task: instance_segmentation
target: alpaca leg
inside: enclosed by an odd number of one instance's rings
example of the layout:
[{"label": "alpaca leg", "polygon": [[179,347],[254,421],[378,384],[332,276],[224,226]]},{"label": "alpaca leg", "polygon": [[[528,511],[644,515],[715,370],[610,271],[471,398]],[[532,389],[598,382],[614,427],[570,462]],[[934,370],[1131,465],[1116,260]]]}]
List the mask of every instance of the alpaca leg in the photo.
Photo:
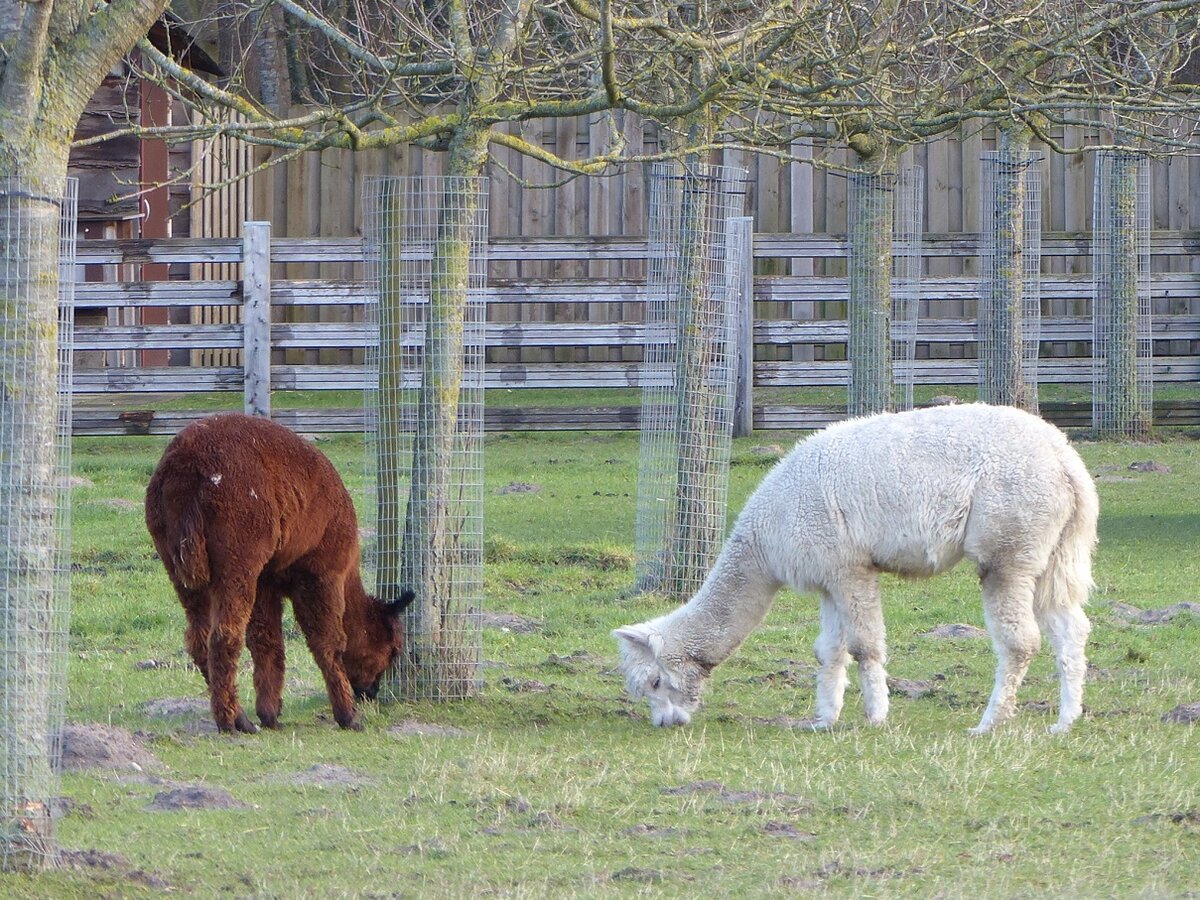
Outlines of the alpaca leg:
[{"label": "alpaca leg", "polygon": [[254,664],[254,683],[256,694],[256,713],[262,725],[268,728],[277,728],[282,705],[282,693],[284,674],[284,641],[282,627],[282,594],[278,589],[260,582],[256,602],[248,624],[246,639]]},{"label": "alpaca leg", "polygon": [[990,571],[983,575],[983,596],[985,620],[998,660],[993,692],[979,725],[971,731],[977,734],[987,732],[1015,714],[1017,690],[1040,644],[1040,635],[1033,611],[1034,580],[1027,575]]},{"label": "alpaca leg", "polygon": [[207,593],[180,589],[178,594],[186,615],[187,623],[184,637],[186,650],[205,680],[206,686],[209,682],[208,661],[208,645],[211,628],[210,621],[210,603]]},{"label": "alpaca leg", "polygon": [[342,584],[325,581],[313,581],[292,592],[293,608],[297,622],[304,634],[311,652],[324,678],[336,722],[340,727],[361,730],[362,726],[357,719],[353,691],[341,659],[347,643],[342,623],[344,600]]},{"label": "alpaca leg", "polygon": [[257,729],[244,712],[238,698],[236,675],[248,623],[254,603],[254,591],[252,585],[234,583],[213,591],[213,621],[208,643],[208,665],[212,710],[218,729],[224,732],[235,731],[254,733]]},{"label": "alpaca leg", "polygon": [[842,708],[847,681],[847,668],[849,663],[844,626],[841,612],[834,598],[825,593],[821,598],[820,611],[821,629],[814,647],[816,656],[820,665],[816,683],[816,726],[823,728],[831,727],[837,722]]},{"label": "alpaca leg", "polygon": [[1041,612],[1038,618],[1042,628],[1049,638],[1054,650],[1060,686],[1060,708],[1058,721],[1050,730],[1056,734],[1068,731],[1072,723],[1082,712],[1082,700],[1086,670],[1086,644],[1090,629],[1090,624],[1081,607],[1074,606],[1069,608]]},{"label": "alpaca leg", "polygon": [[889,707],[886,669],[886,636],[877,574],[862,573],[846,583],[836,597],[840,601],[849,655],[858,663],[860,684],[867,721],[871,724],[881,724],[886,718]]}]

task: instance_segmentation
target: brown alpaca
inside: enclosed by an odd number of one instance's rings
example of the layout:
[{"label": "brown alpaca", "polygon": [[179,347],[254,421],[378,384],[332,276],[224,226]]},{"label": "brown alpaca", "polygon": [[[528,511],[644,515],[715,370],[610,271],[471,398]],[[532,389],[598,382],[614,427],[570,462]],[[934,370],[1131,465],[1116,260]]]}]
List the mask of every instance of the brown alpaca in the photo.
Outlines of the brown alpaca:
[{"label": "brown alpaca", "polygon": [[220,731],[257,732],[238,701],[236,671],[244,640],[253,658],[257,716],[265,728],[278,727],[284,674],[283,597],[291,598],[295,618],[324,677],[336,721],[343,728],[362,728],[356,716],[355,697],[375,697],[381,676],[402,647],[399,613],[413,600],[411,592],[388,604],[365,593],[359,574],[360,556],[356,516],[349,494],[328,458],[288,429],[263,418],[224,413],[191,423],[170,442],[149,482],[146,495],[146,524],[187,616],[186,647],[209,685],[213,716]]}]

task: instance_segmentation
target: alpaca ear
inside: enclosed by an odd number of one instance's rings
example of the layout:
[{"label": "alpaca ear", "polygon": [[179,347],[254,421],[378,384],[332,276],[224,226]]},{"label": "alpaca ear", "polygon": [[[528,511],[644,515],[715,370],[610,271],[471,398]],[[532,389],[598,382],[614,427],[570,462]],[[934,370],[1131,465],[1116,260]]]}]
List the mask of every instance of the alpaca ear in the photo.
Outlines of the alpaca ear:
[{"label": "alpaca ear", "polygon": [[646,650],[656,659],[660,656],[664,645],[664,639],[660,633],[646,625],[634,625],[618,628],[613,631],[613,635],[618,638],[623,639],[636,646],[640,646]]},{"label": "alpaca ear", "polygon": [[401,594],[400,598],[386,604],[388,615],[392,617],[398,617],[400,613],[411,605],[415,598],[415,592],[411,589],[405,589]]}]

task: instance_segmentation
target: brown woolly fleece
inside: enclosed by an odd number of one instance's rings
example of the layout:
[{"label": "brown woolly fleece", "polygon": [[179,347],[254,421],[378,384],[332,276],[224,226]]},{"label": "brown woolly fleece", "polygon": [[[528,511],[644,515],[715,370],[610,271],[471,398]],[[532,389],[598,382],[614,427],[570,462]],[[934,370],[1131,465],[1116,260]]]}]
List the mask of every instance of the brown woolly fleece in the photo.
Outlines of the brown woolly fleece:
[{"label": "brown woolly fleece", "polygon": [[284,671],[283,598],[290,597],[298,624],[323,675],[337,724],[345,728],[359,728],[354,696],[375,696],[381,676],[401,649],[400,611],[413,599],[410,591],[388,604],[366,594],[359,575],[360,555],[356,516],[350,497],[330,460],[290,430],[267,419],[222,413],[190,424],[170,442],[147,487],[146,524],[187,616],[186,647],[209,685],[213,717],[221,731],[257,731],[239,704],[235,672],[244,641],[253,659],[257,714],[264,728],[278,727]]}]

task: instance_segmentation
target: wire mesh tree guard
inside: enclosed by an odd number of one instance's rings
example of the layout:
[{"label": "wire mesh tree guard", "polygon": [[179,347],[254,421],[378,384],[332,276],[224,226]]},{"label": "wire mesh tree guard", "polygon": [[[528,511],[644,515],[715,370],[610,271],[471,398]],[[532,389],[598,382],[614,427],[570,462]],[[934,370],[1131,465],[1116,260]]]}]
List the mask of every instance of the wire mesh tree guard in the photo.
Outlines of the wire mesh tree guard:
[{"label": "wire mesh tree guard", "polygon": [[912,408],[915,352],[922,264],[923,169],[908,166],[898,173],[852,173],[849,177],[848,238],[849,296],[847,354],[850,366],[847,410],[850,416]]},{"label": "wire mesh tree guard", "polygon": [[744,211],[747,173],[744,169],[671,161],[651,166],[649,200],[649,262],[636,535],[636,589],[683,597],[695,592],[711,567],[724,539],[729,462],[734,420],[738,288],[743,267],[751,265],[737,232]]},{"label": "wire mesh tree guard", "polygon": [[1100,437],[1144,438],[1151,432],[1153,407],[1153,347],[1151,335],[1149,159],[1145,154],[1117,151],[1101,151],[1097,156],[1094,197],[1093,286],[1093,428]]},{"label": "wire mesh tree guard", "polygon": [[472,695],[480,688],[482,642],[483,556],[483,428],[487,237],[487,179],[448,176],[370,177],[364,184],[364,226],[367,269],[376,294],[367,307],[367,321],[377,329],[377,339],[367,351],[368,388],[365,396],[368,482],[366,561],[380,599],[393,600],[407,587],[417,595],[404,617],[405,648],[383,691],[392,698],[446,700]]},{"label": "wire mesh tree guard", "polygon": [[37,871],[52,864],[57,852],[49,803],[57,794],[57,770],[65,705],[67,642],[70,608],[70,400],[75,233],[78,185],[74,179],[9,179],[0,179],[0,295],[4,303],[0,355],[4,391],[0,391],[0,720],[3,818],[0,822],[0,870]]},{"label": "wire mesh tree guard", "polygon": [[1038,409],[1038,366],[1041,308],[1041,155],[1024,148],[1007,148],[982,154],[982,225],[980,298],[977,316],[979,340],[979,399],[987,403],[1017,406],[1036,413]]}]

